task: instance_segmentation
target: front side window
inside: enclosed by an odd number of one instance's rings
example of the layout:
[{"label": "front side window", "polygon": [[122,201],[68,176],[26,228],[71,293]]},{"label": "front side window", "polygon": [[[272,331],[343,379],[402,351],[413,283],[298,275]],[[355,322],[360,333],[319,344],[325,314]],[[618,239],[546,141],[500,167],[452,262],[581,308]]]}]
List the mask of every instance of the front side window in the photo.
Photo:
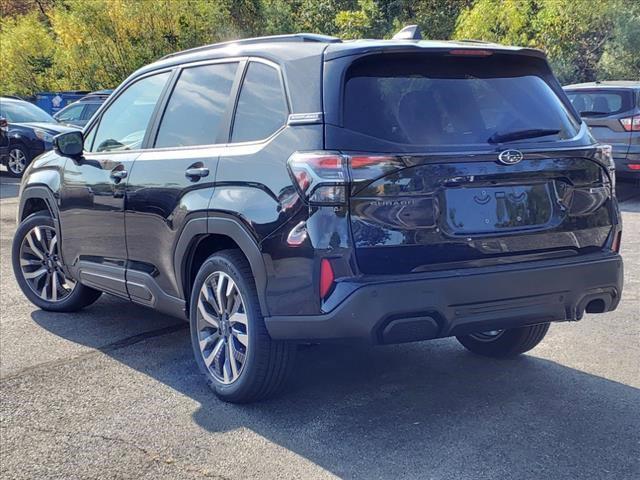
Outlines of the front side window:
[{"label": "front side window", "polygon": [[288,114],[288,110],[280,78],[279,72],[274,68],[260,62],[250,62],[241,90],[235,116],[232,133],[232,142],[242,142],[262,140],[270,136],[285,124]]},{"label": "front side window", "polygon": [[144,78],[129,86],[107,109],[101,116],[100,122],[90,151],[101,152],[140,149],[150,120],[160,95],[171,73],[166,72]]},{"label": "front side window", "polygon": [[238,63],[223,63],[187,68],[182,71],[173,91],[163,116],[155,143],[156,148],[189,146],[215,144],[221,127],[222,120],[229,104],[229,97],[237,69]]}]

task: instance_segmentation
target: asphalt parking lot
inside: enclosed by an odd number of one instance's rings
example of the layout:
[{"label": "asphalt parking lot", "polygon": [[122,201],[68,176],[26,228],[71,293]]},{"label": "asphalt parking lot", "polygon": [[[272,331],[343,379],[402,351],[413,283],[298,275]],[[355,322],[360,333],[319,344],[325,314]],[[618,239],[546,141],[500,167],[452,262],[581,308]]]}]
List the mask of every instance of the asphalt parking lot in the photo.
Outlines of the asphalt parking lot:
[{"label": "asphalt parking lot", "polygon": [[325,345],[300,350],[292,384],[281,398],[249,406],[223,405],[209,391],[193,364],[186,323],[106,295],[91,307],[74,314],[50,314],[32,307],[19,292],[10,266],[10,243],[14,232],[17,184],[2,174],[0,208],[0,477],[8,479],[149,478],[194,479],[300,478],[541,479],[640,479],[640,187],[620,185],[624,226],[623,248],[626,282],[622,303],[616,312],[586,316],[581,322],[555,324],[541,346],[517,360],[499,361],[474,357],[451,339],[397,346]]}]

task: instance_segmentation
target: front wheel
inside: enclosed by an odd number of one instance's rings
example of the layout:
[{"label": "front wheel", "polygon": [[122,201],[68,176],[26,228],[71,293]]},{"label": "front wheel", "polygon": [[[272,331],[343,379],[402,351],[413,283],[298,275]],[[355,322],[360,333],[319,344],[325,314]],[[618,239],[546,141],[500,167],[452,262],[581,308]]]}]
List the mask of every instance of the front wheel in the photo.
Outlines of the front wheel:
[{"label": "front wheel", "polygon": [[7,162],[7,168],[9,175],[19,178],[22,176],[31,159],[25,147],[21,145],[15,145],[10,147]]},{"label": "front wheel", "polygon": [[196,277],[190,300],[190,325],[192,344],[197,364],[215,394],[224,401],[235,403],[246,403],[267,398],[282,388],[291,370],[296,346],[289,343],[272,340],[267,331],[261,312],[251,268],[242,253],[237,250],[225,250],[211,256],[202,265]]},{"label": "front wheel", "polygon": [[14,237],[12,248],[12,263],[15,277],[20,288],[27,298],[34,304],[44,310],[63,312],[69,312],[78,310],[96,301],[100,297],[101,292],[80,284],[66,274],[60,253],[58,236],[52,219],[47,212],[37,212],[26,218],[19,226]]},{"label": "front wheel", "polygon": [[494,357],[513,357],[531,350],[541,342],[545,336],[549,328],[549,323],[544,323],[535,325],[510,329],[487,331],[456,337],[459,342],[466,348],[474,353],[485,356]]}]

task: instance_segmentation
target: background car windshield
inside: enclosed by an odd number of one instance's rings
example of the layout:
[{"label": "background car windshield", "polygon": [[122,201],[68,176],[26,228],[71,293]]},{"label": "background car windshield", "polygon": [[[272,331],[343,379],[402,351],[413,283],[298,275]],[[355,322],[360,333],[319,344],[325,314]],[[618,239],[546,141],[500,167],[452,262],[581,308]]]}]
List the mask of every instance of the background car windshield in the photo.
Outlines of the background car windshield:
[{"label": "background car windshield", "polygon": [[566,93],[575,108],[583,117],[611,115],[624,112],[633,108],[633,96],[631,90],[573,90]]},{"label": "background car windshield", "polygon": [[38,107],[27,102],[8,102],[2,101],[0,104],[0,116],[6,118],[8,122],[15,123],[39,122],[50,123],[57,123],[54,118]]},{"label": "background car windshield", "polygon": [[74,120],[78,120],[80,117],[83,110],[84,106],[83,104],[74,104],[69,106],[64,109],[57,115],[57,119],[61,121]]},{"label": "background car windshield", "polygon": [[[492,136],[522,130],[554,130],[558,133],[536,137],[535,142],[553,141],[575,137],[578,123],[560,101],[552,89],[529,63],[520,61],[507,62],[498,59],[413,56],[395,60],[375,58],[354,64],[348,73],[345,89],[343,115],[345,128],[394,143],[429,145],[452,145],[487,144]],[[512,141],[531,141],[531,138]]]}]

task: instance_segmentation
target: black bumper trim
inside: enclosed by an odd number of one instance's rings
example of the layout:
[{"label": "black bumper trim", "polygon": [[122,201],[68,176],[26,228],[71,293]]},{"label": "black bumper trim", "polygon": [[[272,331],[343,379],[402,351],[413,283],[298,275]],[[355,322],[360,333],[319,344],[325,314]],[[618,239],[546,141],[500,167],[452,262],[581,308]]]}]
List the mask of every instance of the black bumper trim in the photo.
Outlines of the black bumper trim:
[{"label": "black bumper trim", "polygon": [[[264,319],[271,338],[286,340],[323,340],[349,338],[362,338],[377,343],[418,340],[451,336],[494,329],[511,328],[539,323],[580,319],[589,303],[596,299],[604,311],[614,310],[619,303],[623,281],[623,266],[621,257],[611,252],[604,252],[564,261],[530,262],[518,269],[499,267],[453,271],[451,276],[419,277],[407,276],[386,282],[364,283],[360,280],[354,291],[329,313],[311,316],[272,316]],[[398,328],[389,328],[392,321],[411,326],[410,331],[416,332],[415,337],[398,334]],[[421,317],[437,324],[437,328],[421,328],[415,321]],[[395,329],[394,340],[385,339],[383,332]]]}]

